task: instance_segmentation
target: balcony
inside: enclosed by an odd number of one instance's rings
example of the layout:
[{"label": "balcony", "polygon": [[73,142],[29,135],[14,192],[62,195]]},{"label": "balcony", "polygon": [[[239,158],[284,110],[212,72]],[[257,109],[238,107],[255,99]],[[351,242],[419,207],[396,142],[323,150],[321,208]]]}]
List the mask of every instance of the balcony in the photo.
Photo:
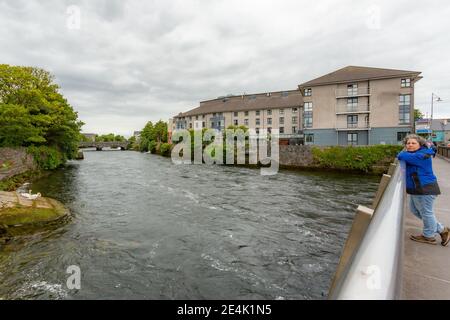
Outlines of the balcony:
[{"label": "balcony", "polygon": [[370,130],[370,124],[368,123],[349,123],[347,124],[337,124],[336,130],[339,131],[349,131],[366,130]]},{"label": "balcony", "polygon": [[368,87],[358,87],[358,88],[338,89],[336,91],[336,98],[361,97],[368,96],[370,96],[370,88]]},{"label": "balcony", "polygon": [[366,103],[359,103],[361,104],[353,105],[337,105],[336,109],[336,113],[337,115],[342,114],[351,114],[366,113],[370,113],[370,106]]}]

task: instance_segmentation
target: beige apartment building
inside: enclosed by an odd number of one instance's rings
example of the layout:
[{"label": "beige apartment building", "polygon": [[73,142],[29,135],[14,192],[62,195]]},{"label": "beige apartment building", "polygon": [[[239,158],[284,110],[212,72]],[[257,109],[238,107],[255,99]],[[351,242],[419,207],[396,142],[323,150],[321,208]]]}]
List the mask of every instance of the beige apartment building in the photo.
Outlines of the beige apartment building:
[{"label": "beige apartment building", "polygon": [[244,125],[257,131],[261,129],[279,129],[280,139],[285,142],[324,145],[350,145],[399,144],[406,134],[414,131],[414,84],[421,79],[420,72],[388,69],[349,66],[299,85],[297,90],[222,97],[201,102],[199,107],[177,115],[170,121],[169,130],[211,128],[223,130],[230,125]]}]

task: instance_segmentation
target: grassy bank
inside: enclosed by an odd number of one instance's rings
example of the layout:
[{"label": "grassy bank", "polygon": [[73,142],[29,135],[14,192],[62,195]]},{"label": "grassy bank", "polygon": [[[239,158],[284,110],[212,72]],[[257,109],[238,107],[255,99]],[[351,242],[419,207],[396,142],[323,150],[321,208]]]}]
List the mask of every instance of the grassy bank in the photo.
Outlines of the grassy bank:
[{"label": "grassy bank", "polygon": [[318,147],[312,147],[313,161],[313,167],[336,170],[357,172],[372,173],[378,174],[379,173],[385,171],[394,160],[403,147],[394,145],[374,145],[372,146],[368,146],[348,147],[344,146]]}]

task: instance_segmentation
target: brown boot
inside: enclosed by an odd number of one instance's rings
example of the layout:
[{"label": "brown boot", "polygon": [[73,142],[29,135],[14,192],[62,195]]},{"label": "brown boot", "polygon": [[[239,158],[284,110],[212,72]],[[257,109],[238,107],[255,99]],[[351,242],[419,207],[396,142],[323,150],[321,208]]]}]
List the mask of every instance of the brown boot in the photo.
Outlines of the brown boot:
[{"label": "brown boot", "polygon": [[443,231],[443,232],[440,233],[441,239],[442,239],[441,244],[443,246],[447,246],[450,241],[450,231],[448,227],[445,227]]},{"label": "brown boot", "polygon": [[416,235],[411,235],[410,238],[411,240],[423,243],[431,244],[436,245],[437,243],[436,239],[434,238],[429,238],[422,235],[414,236]]}]

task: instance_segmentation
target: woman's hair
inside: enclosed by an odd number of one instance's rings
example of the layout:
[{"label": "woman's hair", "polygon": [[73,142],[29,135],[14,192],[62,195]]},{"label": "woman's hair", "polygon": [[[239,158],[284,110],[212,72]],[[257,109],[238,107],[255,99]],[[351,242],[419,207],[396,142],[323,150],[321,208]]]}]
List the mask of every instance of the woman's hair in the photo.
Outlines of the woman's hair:
[{"label": "woman's hair", "polygon": [[413,139],[414,139],[418,142],[421,147],[426,145],[426,140],[422,137],[415,134],[409,134],[404,138],[404,142],[405,146],[407,144],[408,140]]}]

